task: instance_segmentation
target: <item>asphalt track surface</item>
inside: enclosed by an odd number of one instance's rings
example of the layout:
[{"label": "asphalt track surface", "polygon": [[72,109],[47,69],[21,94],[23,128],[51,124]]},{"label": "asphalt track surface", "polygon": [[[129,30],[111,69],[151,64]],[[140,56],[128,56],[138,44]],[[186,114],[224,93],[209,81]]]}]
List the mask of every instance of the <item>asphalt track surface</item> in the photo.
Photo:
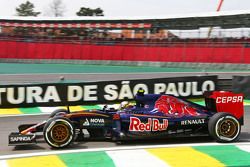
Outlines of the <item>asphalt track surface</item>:
[{"label": "asphalt track surface", "polygon": [[[32,116],[18,116],[4,117],[0,117],[0,130],[1,134],[0,147],[0,156],[3,155],[20,154],[27,153],[42,152],[51,150],[50,145],[49,147],[43,138],[39,139],[37,145],[13,146],[8,146],[8,136],[10,132],[16,132],[18,125],[28,123],[36,123],[44,120],[48,118],[48,115],[34,115]],[[129,141],[122,143],[117,143],[107,140],[106,141],[100,140],[90,141],[74,142],[68,149],[78,149],[99,148],[105,148],[119,146],[141,146],[148,145],[171,144],[184,144],[191,143],[189,144],[196,143],[211,143],[216,142],[209,137],[202,137],[195,137],[179,138],[175,138],[155,140],[143,140]],[[246,142],[250,142],[250,107],[245,107],[245,124],[242,128],[241,132],[240,139],[237,143]]]},{"label": "asphalt track surface", "polygon": [[218,75],[219,80],[220,79],[232,79],[232,77],[236,75],[245,76],[250,76],[250,72],[191,72],[193,73],[187,72],[177,72],[179,73],[173,72],[148,72],[144,73],[107,73],[103,74],[97,73],[80,73],[74,74],[70,73],[52,74],[43,74],[45,73],[39,74],[0,74],[0,84],[4,85],[5,84],[13,84],[34,83],[65,82],[77,82],[82,81],[80,82],[101,81],[112,81],[116,80],[137,79],[142,79],[159,78],[180,77],[193,76],[197,76]]}]

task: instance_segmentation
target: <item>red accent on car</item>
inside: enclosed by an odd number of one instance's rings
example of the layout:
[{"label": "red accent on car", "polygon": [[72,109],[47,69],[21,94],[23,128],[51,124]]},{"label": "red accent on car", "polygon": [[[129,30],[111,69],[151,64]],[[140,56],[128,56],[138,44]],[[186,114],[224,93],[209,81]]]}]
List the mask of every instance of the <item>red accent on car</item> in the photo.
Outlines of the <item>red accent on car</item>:
[{"label": "red accent on car", "polygon": [[120,120],[120,115],[118,114],[114,114],[113,116],[113,120]]},{"label": "red accent on car", "polygon": [[215,91],[211,93],[208,98],[210,98],[214,99],[214,102],[216,106],[216,111],[219,112],[226,112],[230,113],[235,116],[235,117],[239,119],[239,118],[243,117],[244,113],[243,96],[243,94],[241,93],[237,94],[232,92],[224,91]]},{"label": "red accent on car", "polygon": [[159,112],[165,113],[165,114],[169,115],[182,116],[187,115],[196,116],[200,114],[193,108],[181,101],[175,97],[166,95],[162,95],[155,103],[155,108],[157,108]]},{"label": "red accent on car", "polygon": [[29,133],[31,133],[37,129],[33,127],[33,126],[25,130],[21,131],[21,134],[25,135]]}]

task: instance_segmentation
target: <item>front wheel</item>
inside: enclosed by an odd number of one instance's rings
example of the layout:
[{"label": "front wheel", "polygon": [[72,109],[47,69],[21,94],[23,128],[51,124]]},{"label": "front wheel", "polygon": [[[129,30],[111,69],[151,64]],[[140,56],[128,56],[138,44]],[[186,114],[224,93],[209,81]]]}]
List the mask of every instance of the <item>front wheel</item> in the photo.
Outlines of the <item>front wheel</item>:
[{"label": "front wheel", "polygon": [[208,128],[210,136],[212,136],[216,141],[221,142],[232,142],[237,140],[239,136],[241,130],[241,126],[238,120],[232,115],[228,113],[224,112],[221,112],[217,113],[211,117],[208,124]]},{"label": "front wheel", "polygon": [[70,120],[66,118],[62,117],[55,117],[51,119],[46,123],[46,124],[43,132],[45,140],[48,144],[49,145],[54,148],[63,148],[69,146],[74,139],[74,135],[75,133],[74,128]]}]

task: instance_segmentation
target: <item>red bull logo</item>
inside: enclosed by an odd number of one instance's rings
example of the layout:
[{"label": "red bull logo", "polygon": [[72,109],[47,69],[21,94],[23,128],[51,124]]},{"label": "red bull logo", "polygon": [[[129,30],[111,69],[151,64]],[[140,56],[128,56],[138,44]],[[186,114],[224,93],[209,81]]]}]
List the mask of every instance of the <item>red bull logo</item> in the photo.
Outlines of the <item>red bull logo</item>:
[{"label": "red bull logo", "polygon": [[147,123],[143,123],[139,118],[134,117],[130,117],[130,120],[129,131],[137,131],[141,132],[146,131],[162,131],[167,130],[168,125],[168,121],[167,119],[163,119],[163,121],[161,124],[160,121],[158,119],[152,118],[154,119],[148,118],[148,119]]}]

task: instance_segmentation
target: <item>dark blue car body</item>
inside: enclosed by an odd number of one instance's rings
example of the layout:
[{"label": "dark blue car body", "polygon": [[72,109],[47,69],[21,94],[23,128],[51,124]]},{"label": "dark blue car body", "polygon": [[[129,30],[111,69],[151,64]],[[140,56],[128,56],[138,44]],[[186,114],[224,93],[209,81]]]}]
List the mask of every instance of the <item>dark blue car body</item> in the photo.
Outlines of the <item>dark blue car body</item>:
[{"label": "dark blue car body", "polygon": [[[208,119],[216,113],[200,105],[195,104],[195,103],[178,98],[171,95],[146,95],[144,96],[140,96],[136,98],[137,103],[143,103],[143,108],[137,105],[128,107],[119,112],[120,119],[115,121],[114,130],[115,137],[120,140],[126,139],[149,138],[153,138],[173,136],[203,135],[208,135]],[[156,107],[162,97],[169,101],[166,103],[162,103],[163,107]]]}]

